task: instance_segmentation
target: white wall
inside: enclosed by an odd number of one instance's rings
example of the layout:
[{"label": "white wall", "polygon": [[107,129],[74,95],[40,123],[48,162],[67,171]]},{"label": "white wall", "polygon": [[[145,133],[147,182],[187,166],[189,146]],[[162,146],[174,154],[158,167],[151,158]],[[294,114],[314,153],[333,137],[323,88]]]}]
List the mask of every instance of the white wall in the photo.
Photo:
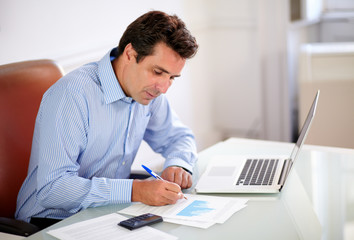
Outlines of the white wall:
[{"label": "white wall", "polygon": [[[191,11],[204,4],[204,16],[196,16],[191,13],[186,15],[193,17],[192,26],[195,30],[196,34],[203,40],[204,47],[200,51],[204,56],[203,66],[196,66],[196,71],[203,68],[205,76],[199,85],[202,86],[205,81],[210,83],[209,88],[205,90],[203,101],[209,101],[208,104],[212,110],[209,117],[213,124],[215,130],[221,133],[223,138],[234,135],[245,136],[251,131],[256,133],[256,137],[261,128],[261,124],[259,119],[261,104],[261,93],[259,59],[259,53],[257,33],[257,7],[258,1],[239,0],[239,1],[222,0],[220,1],[192,1],[196,6],[189,5]],[[251,98],[249,94],[253,94]]]},{"label": "white wall", "polygon": [[207,103],[208,108],[201,112],[204,117],[202,124],[208,121],[209,131],[201,134],[207,138],[207,133],[211,139],[219,137],[224,138],[233,136],[288,141],[290,140],[290,120],[287,68],[287,29],[289,13],[288,8],[288,1],[278,0],[196,0],[192,1],[185,1],[185,16],[191,24],[191,28],[201,42],[201,48],[198,55],[203,57],[193,64],[193,81],[198,81],[199,103]]},{"label": "white wall", "polygon": [[69,0],[54,0],[50,1],[42,0],[0,0],[0,32],[1,36],[0,53],[0,64],[21,60],[46,57],[58,59],[65,59],[75,55],[92,54],[92,52],[101,51],[105,52],[111,47],[116,45],[127,25],[137,17],[148,10],[155,9],[181,14],[181,1],[164,1],[160,0],[148,1],[139,0],[131,1],[100,0],[102,1],[86,0],[73,1]]}]

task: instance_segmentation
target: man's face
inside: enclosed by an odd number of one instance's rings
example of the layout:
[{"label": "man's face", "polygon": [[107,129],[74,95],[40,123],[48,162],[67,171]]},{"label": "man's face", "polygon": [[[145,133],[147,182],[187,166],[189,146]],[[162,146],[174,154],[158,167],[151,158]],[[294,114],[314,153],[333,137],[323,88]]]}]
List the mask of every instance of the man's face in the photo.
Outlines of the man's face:
[{"label": "man's face", "polygon": [[128,44],[123,54],[123,58],[126,58],[125,65],[122,70],[120,78],[118,77],[120,83],[126,95],[133,98],[133,99],[141,104],[145,105],[149,104],[151,100],[157,97],[162,93],[166,93],[168,89],[171,85],[175,77],[179,77],[186,60],[183,58],[176,52],[163,43],[158,43],[154,48],[153,54],[145,57],[138,63],[136,61],[137,54],[130,44]]}]

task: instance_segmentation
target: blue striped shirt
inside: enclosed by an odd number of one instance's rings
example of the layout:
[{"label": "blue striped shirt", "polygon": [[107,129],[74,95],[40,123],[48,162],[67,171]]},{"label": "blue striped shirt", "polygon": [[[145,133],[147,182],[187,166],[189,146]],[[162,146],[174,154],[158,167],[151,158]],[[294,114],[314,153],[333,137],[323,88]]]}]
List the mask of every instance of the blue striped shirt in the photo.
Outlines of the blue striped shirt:
[{"label": "blue striped shirt", "polygon": [[164,166],[180,166],[192,172],[193,167],[196,161],[196,149],[194,137],[190,129],[183,125],[170,107],[166,97],[162,95],[153,100],[147,105],[142,105],[125,95],[116,77],[111,64],[112,57],[109,51],[100,61],[87,64],[61,78],[44,94],[37,117],[33,139],[28,175],[23,184],[18,196],[15,218],[27,221],[33,216],[39,217],[62,218],[68,217],[85,208],[113,204],[131,202],[132,181],[129,177],[132,164],[142,140],[146,141],[154,151],[162,154],[166,160]]}]

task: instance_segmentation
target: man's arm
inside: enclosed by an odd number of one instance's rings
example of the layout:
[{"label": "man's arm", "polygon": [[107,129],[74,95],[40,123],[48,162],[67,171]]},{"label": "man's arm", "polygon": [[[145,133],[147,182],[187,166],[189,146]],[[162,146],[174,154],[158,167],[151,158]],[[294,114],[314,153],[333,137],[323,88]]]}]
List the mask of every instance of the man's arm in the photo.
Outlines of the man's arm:
[{"label": "man's arm", "polygon": [[162,95],[153,101],[151,108],[152,114],[143,139],[151,146],[154,151],[162,154],[165,158],[164,170],[161,176],[166,180],[176,183],[183,188],[189,188],[192,184],[192,178],[191,174],[194,166],[197,160],[196,146],[194,136],[192,132],[189,128],[182,124],[175,112],[171,108],[166,97]]}]

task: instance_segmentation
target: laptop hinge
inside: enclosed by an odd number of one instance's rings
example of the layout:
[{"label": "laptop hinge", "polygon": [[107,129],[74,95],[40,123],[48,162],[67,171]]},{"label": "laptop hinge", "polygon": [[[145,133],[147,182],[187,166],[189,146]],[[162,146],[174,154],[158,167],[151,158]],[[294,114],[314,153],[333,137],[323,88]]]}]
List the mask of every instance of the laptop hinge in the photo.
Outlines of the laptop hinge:
[{"label": "laptop hinge", "polygon": [[278,185],[281,185],[281,187],[283,186],[287,177],[289,172],[292,165],[292,160],[290,159],[286,159],[283,165],[283,167],[281,171],[281,174],[279,180]]}]

